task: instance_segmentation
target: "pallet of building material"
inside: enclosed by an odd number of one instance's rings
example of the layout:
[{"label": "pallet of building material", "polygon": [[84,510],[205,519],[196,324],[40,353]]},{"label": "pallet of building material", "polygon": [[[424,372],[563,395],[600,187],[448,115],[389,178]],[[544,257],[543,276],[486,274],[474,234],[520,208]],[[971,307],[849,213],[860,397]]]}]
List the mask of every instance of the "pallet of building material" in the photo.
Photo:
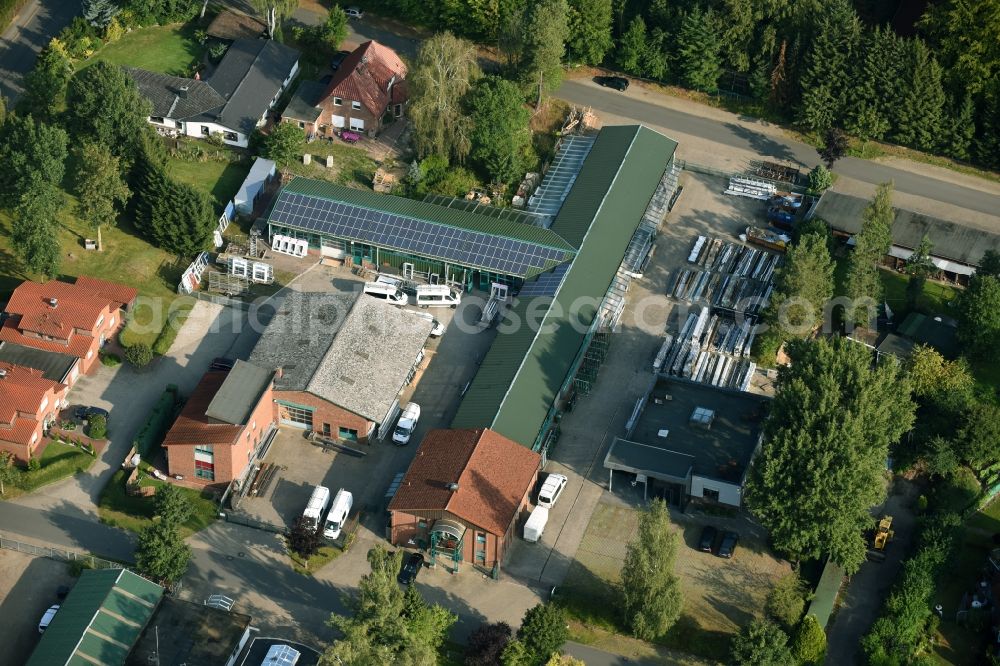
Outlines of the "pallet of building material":
[{"label": "pallet of building material", "polygon": [[705,246],[708,239],[704,236],[698,236],[690,253],[688,259],[689,263],[693,263],[697,262],[698,258]]},{"label": "pallet of building material", "polygon": [[654,358],[653,367],[654,372],[659,372],[663,366],[673,342],[673,336],[666,334],[662,345]]}]

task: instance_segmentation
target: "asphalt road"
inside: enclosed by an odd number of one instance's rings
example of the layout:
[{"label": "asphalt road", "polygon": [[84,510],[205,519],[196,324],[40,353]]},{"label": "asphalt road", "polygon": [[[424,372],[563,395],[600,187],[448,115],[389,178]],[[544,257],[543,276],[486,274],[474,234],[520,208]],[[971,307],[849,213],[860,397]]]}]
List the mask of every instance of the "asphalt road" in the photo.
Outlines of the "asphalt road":
[{"label": "asphalt road", "polygon": [[45,545],[60,547],[79,552],[83,551],[111,559],[129,562],[134,561],[134,542],[130,533],[97,522],[92,516],[76,514],[72,507],[67,511],[49,511],[20,505],[5,501],[0,503],[0,525],[4,526],[0,532],[3,536],[35,545]]},{"label": "asphalt road", "polygon": [[15,102],[23,90],[22,85],[22,77],[32,69],[39,51],[65,26],[81,12],[81,0],[33,0],[24,7],[15,20],[0,36],[0,94],[8,99],[10,103]]},{"label": "asphalt road", "polygon": [[[780,139],[763,134],[736,123],[721,123],[717,120],[672,109],[636,99],[628,94],[599,87],[587,80],[566,80],[556,92],[556,96],[574,104],[591,106],[599,114],[603,112],[705,139],[727,146],[755,152],[762,156],[797,163],[810,169],[820,162],[815,149],[807,144],[789,139]],[[848,177],[872,184],[894,181],[896,190],[976,211],[994,215],[1000,210],[1000,201],[996,195],[909,172],[875,162],[846,156],[835,164],[834,171]]]}]

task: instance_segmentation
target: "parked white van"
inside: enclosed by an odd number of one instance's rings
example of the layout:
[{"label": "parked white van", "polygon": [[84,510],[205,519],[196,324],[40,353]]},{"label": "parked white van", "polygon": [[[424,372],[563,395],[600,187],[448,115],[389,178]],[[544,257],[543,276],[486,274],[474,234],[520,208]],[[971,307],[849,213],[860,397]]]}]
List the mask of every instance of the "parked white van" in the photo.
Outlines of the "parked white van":
[{"label": "parked white van", "polygon": [[410,402],[405,407],[397,423],[397,425],[393,433],[393,442],[399,445],[404,445],[408,443],[419,420],[421,411],[418,403]]},{"label": "parked white van", "polygon": [[538,496],[538,505],[548,508],[552,508],[560,496],[568,481],[567,476],[560,474],[549,474],[545,479]]},{"label": "parked white van", "polygon": [[326,519],[323,532],[323,536],[328,539],[337,539],[339,536],[347,520],[353,505],[353,498],[352,493],[344,489],[340,489],[336,495]]},{"label": "parked white van", "polygon": [[304,522],[307,527],[314,530],[319,528],[323,515],[326,511],[329,505],[330,495],[329,489],[323,486],[316,486],[313,491],[306,508],[303,513]]},{"label": "parked white van", "polygon": [[384,275],[379,275],[374,282],[366,282],[364,286],[364,293],[371,296],[384,300],[397,305],[406,305],[409,299],[402,289],[402,281],[396,278]]},{"label": "parked white van", "polygon": [[541,506],[536,506],[532,511],[524,525],[523,534],[524,540],[533,543],[537,542],[543,534],[547,521],[549,513],[548,508]]},{"label": "parked white van", "polygon": [[446,285],[421,285],[416,288],[416,304],[421,307],[444,306],[455,308],[461,301],[461,292]]}]

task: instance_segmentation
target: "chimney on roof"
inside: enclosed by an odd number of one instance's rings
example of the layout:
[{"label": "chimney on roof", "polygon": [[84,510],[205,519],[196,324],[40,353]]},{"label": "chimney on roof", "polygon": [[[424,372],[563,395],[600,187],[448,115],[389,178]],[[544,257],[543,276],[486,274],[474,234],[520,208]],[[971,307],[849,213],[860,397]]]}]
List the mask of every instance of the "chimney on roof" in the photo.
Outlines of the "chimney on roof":
[{"label": "chimney on roof", "polygon": [[53,297],[51,297],[46,299],[49,306],[55,309],[58,305],[58,299]]},{"label": "chimney on roof", "polygon": [[7,370],[5,369],[0,369],[0,379],[4,378],[7,374]]},{"label": "chimney on roof", "polygon": [[180,86],[177,93],[178,97],[186,99],[188,97],[189,87],[188,85]]},{"label": "chimney on roof", "polygon": [[459,489],[459,484],[454,482],[452,482],[447,484],[447,489],[452,492],[457,492]]}]

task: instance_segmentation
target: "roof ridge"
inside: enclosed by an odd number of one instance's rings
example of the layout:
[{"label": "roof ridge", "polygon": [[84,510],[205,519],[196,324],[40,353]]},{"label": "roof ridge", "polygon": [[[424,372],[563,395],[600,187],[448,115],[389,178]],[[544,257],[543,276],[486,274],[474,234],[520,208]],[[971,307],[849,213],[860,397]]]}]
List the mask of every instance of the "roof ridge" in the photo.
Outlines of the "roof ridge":
[{"label": "roof ridge", "polygon": [[[265,43],[256,53],[252,61],[241,77],[240,81],[229,96],[227,97],[219,93],[225,101],[223,108],[224,109],[237,94],[253,70],[260,58],[261,54],[271,40],[261,40]],[[237,40],[240,41],[254,41],[252,40]],[[215,90],[214,86],[208,85],[214,90]]]},{"label": "roof ridge", "polygon": [[[455,482],[460,488],[462,480],[468,472],[471,461],[483,439],[483,435],[489,429],[485,428],[472,429],[474,433],[478,429],[478,433],[472,446],[469,451],[468,455],[462,465],[461,470]],[[451,511],[453,502],[457,496],[457,491],[450,494],[445,506],[445,510]]]}]

